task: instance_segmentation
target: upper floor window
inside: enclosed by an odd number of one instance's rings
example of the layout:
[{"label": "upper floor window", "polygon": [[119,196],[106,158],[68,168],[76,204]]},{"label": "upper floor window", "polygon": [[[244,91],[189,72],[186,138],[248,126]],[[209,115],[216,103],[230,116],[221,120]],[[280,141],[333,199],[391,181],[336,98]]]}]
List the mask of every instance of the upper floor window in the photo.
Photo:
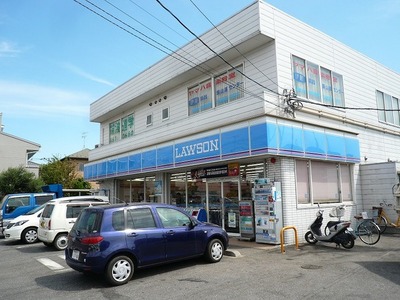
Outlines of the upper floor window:
[{"label": "upper floor window", "polygon": [[109,143],[111,143],[119,141],[121,138],[121,123],[120,119],[109,124]]},{"label": "upper floor window", "polygon": [[152,125],[153,119],[153,115],[151,114],[147,116],[146,121],[146,126],[148,126]]},{"label": "upper floor window", "polygon": [[232,69],[218,76],[214,79],[215,93],[215,100],[216,106],[227,103],[229,102],[243,97],[243,64],[234,69]]},{"label": "upper floor window", "polygon": [[130,114],[109,124],[109,143],[113,143],[126,138],[130,137],[134,135],[134,114]]},{"label": "upper floor window", "polygon": [[227,71],[219,75],[214,78],[210,78],[188,89],[188,102],[189,116],[209,109],[213,107],[244,97],[243,86],[243,65],[239,65],[233,69]]},{"label": "upper floor window", "polygon": [[121,119],[121,123],[122,127],[121,134],[122,139],[127,138],[133,136],[134,132],[134,115],[132,114],[129,115]]},{"label": "upper floor window", "polygon": [[321,67],[315,64],[295,56],[292,56],[292,64],[293,80],[296,93],[299,97],[306,98],[327,104],[337,106],[344,106],[344,94],[343,79],[342,75],[336,73],[326,68]]},{"label": "upper floor window", "polygon": [[387,94],[380,91],[376,91],[377,103],[377,108],[381,110],[378,111],[378,117],[379,121],[385,122],[399,126],[400,126],[400,114],[399,110],[400,108],[399,99],[390,95]]},{"label": "upper floor window", "polygon": [[207,80],[193,87],[189,88],[188,93],[188,99],[189,115],[195,114],[208,109],[212,108],[212,83],[211,79],[207,79]]},{"label": "upper floor window", "polygon": [[162,120],[166,120],[169,119],[169,108],[167,107],[166,109],[165,107],[162,111]]}]

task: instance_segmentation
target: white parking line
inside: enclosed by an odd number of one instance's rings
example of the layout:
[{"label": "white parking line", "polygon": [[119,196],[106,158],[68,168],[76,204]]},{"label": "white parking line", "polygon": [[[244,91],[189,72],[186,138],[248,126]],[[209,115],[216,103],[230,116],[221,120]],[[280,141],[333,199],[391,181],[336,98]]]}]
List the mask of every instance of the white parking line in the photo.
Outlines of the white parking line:
[{"label": "white parking line", "polygon": [[50,259],[46,258],[37,258],[38,261],[47,267],[52,270],[59,270],[66,269],[63,266]]}]

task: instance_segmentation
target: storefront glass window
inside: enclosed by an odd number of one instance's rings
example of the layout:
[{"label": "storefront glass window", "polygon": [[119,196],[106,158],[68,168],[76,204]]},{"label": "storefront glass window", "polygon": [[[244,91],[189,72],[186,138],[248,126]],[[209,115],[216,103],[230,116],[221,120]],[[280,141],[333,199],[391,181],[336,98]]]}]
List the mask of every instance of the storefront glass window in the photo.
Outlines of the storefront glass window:
[{"label": "storefront glass window", "polygon": [[337,168],[336,164],[326,163],[327,162],[312,161],[312,187],[313,197],[314,203],[336,203],[340,201],[339,196],[339,192],[338,175]]},{"label": "storefront glass window", "polygon": [[299,204],[305,204],[310,203],[309,185],[308,166],[308,162],[306,161],[299,160],[297,161],[296,162],[296,179],[297,199]]},{"label": "storefront glass window", "polygon": [[176,173],[171,175],[170,186],[170,193],[171,204],[175,205],[179,207],[186,207],[186,185],[188,173],[187,172],[184,172],[180,173]]},{"label": "storefront glass window", "polygon": [[339,203],[345,201],[352,201],[353,198],[352,193],[351,165],[317,161],[296,160],[296,178],[297,200],[298,204],[319,203]]},{"label": "storefront glass window", "polygon": [[145,177],[145,187],[146,191],[145,196],[145,201],[148,202],[158,202],[157,200],[160,196],[156,190],[156,184],[155,177],[153,176],[147,176],[149,177]]},{"label": "storefront glass window", "polygon": [[352,195],[351,176],[351,169],[350,165],[342,164],[340,164],[341,184],[342,189],[341,190],[343,201],[351,201],[352,199]]},{"label": "storefront glass window", "polygon": [[134,178],[136,179],[120,180],[119,183],[119,194],[118,198],[117,203],[122,202],[140,202],[144,201],[144,178]]},{"label": "storefront glass window", "polygon": [[197,208],[205,208],[206,204],[206,183],[204,182],[200,179],[190,179],[190,181],[188,181],[188,188],[187,186],[188,194],[188,207]]}]

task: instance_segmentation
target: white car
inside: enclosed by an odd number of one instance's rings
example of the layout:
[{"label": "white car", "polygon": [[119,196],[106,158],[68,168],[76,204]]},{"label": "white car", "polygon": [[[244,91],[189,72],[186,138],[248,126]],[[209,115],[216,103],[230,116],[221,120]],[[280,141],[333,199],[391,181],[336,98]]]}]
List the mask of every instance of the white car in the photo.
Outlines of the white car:
[{"label": "white car", "polygon": [[45,204],[42,205],[37,207],[33,209],[27,213],[19,216],[13,219],[11,219],[4,231],[4,235],[6,239],[20,240],[23,242],[28,244],[38,242],[38,230],[40,217],[43,211]]},{"label": "white car", "polygon": [[108,197],[104,196],[96,196],[80,196],[60,198],[47,202],[39,221],[38,234],[38,239],[43,242],[47,246],[52,246],[58,250],[64,250],[67,245],[67,236],[69,232],[74,224],[76,219],[82,210],[90,206],[101,205],[109,205]]}]

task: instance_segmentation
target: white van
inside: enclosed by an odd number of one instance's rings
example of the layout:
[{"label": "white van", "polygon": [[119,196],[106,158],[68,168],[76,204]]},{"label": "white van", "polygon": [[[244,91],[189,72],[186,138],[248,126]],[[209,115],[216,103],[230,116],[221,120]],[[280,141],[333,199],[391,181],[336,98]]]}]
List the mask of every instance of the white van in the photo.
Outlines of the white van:
[{"label": "white van", "polygon": [[46,205],[40,218],[38,232],[38,239],[43,242],[47,246],[53,246],[58,250],[62,250],[66,248],[67,244],[67,236],[81,211],[87,207],[97,205],[105,205],[109,204],[108,196],[76,196],[74,197],[66,197],[55,200],[49,201]]}]

